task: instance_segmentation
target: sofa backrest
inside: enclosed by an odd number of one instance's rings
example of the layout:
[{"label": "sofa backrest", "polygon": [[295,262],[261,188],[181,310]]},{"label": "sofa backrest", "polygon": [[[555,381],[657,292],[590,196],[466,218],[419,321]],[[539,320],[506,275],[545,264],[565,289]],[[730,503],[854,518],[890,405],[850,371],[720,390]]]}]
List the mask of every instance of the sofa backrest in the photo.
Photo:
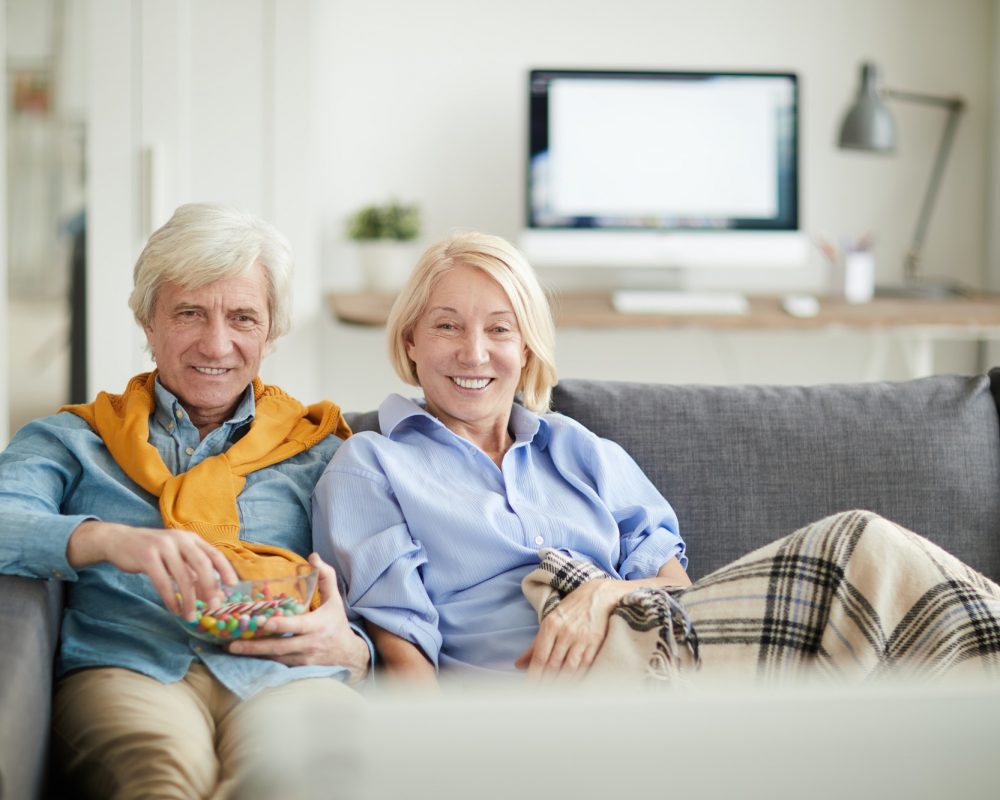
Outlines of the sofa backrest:
[{"label": "sofa backrest", "polygon": [[[826,515],[851,508],[871,509],[929,538],[995,580],[1000,580],[1000,424],[989,377],[940,376],[904,382],[837,384],[807,387],[753,386],[661,385],[566,379],[553,392],[554,409],[576,419],[601,436],[617,441],[628,451],[675,508],[688,546],[690,574],[695,579],[762,545]],[[993,388],[1000,398],[1000,373],[993,372]]]}]

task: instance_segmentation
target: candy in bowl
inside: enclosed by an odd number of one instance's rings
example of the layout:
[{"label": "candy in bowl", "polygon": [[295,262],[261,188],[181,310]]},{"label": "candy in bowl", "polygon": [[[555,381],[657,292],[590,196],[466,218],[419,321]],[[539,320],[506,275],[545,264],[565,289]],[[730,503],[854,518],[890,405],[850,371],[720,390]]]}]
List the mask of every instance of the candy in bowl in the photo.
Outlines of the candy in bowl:
[{"label": "candy in bowl", "polygon": [[260,629],[271,618],[277,616],[293,616],[307,613],[316,588],[318,572],[309,566],[303,566],[301,574],[275,578],[244,580],[232,585],[221,585],[221,599],[210,603],[200,599],[196,601],[194,618],[189,620],[180,615],[174,617],[190,635],[215,644],[221,644],[238,639],[264,638],[275,634]]}]

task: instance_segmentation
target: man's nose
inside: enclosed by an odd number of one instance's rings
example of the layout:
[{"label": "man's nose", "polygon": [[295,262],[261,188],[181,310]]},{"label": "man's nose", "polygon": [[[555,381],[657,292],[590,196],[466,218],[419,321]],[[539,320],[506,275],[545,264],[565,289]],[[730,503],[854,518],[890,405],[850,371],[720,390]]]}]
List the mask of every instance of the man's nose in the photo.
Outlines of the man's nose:
[{"label": "man's nose", "polygon": [[199,343],[199,349],[206,356],[216,358],[227,355],[232,349],[232,339],[229,328],[224,319],[210,318],[204,328]]}]

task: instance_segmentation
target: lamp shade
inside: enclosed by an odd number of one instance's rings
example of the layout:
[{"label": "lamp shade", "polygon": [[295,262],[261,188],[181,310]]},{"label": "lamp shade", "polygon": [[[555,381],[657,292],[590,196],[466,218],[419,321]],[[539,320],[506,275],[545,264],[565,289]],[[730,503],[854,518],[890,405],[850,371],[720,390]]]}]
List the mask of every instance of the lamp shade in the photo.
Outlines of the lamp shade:
[{"label": "lamp shade", "polygon": [[894,121],[890,111],[879,93],[877,70],[874,64],[866,63],[862,65],[861,87],[857,97],[845,116],[840,129],[838,143],[841,148],[846,148],[888,153],[894,151],[896,138]]}]

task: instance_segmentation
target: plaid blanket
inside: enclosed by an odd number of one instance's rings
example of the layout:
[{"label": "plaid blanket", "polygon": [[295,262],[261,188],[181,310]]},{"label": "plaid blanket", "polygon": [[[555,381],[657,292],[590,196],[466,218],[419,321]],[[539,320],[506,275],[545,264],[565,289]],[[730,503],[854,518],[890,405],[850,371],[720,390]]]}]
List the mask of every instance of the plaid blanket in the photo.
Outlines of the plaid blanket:
[{"label": "plaid blanket", "polygon": [[[867,679],[890,673],[929,679],[958,672],[1000,676],[1000,587],[929,541],[871,512],[849,511],[823,519],[755,551],[680,590],[641,588],[623,598],[611,616],[608,635],[588,675],[628,674],[643,679],[672,679],[713,674],[751,676],[763,681],[820,676],[841,680]],[[542,620],[570,592],[584,581],[607,576],[600,570],[548,548],[540,552],[541,564],[523,580],[522,589]]]}]

